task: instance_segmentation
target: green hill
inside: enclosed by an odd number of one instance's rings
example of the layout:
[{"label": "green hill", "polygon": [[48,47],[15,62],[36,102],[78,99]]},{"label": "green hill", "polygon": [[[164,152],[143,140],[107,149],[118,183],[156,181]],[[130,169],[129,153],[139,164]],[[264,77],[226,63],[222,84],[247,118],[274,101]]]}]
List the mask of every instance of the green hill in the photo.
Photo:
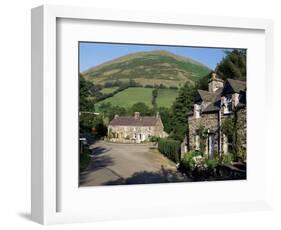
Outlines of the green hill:
[{"label": "green hill", "polygon": [[148,85],[162,84],[166,86],[182,86],[186,81],[193,82],[198,80],[210,73],[211,71],[208,67],[198,62],[188,58],[176,55],[166,51],[156,51],[132,53],[94,67],[87,70],[82,73],[83,77],[87,80],[97,84],[103,85],[109,82],[124,81],[130,81],[131,79],[143,86]]},{"label": "green hill", "polygon": [[[118,93],[113,96],[101,101],[96,104],[96,110],[100,110],[98,109],[101,103],[111,103],[112,106],[121,106],[125,108],[129,108],[136,103],[141,102],[145,103],[148,107],[152,108],[151,100],[152,102],[152,88],[132,87],[129,88],[124,90]],[[176,98],[178,94],[178,90],[172,89],[159,89],[158,92],[158,96],[156,102],[159,107],[164,107],[169,108],[172,104]]]}]

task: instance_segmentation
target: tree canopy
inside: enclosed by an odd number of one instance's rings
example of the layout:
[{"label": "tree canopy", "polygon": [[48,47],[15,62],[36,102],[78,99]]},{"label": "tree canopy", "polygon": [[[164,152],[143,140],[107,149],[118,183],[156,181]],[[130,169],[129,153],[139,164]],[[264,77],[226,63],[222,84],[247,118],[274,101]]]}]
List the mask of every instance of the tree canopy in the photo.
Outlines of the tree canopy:
[{"label": "tree canopy", "polygon": [[80,75],[79,78],[79,89],[80,87],[79,96],[79,101],[80,111],[95,111],[94,102],[88,99],[91,95],[91,90],[93,90],[94,86],[93,84],[87,81]]},{"label": "tree canopy", "polygon": [[187,83],[180,89],[179,94],[172,106],[172,121],[171,119],[172,126],[171,124],[172,129],[171,134],[170,136],[174,139],[178,140],[183,141],[185,135],[187,131],[188,125],[187,126],[188,120],[188,116],[187,114],[193,109],[194,99],[196,88],[196,87],[188,83]]},{"label": "tree canopy", "polygon": [[152,110],[144,103],[143,102],[140,102],[136,103],[133,105],[132,106],[130,109],[131,114],[134,114],[134,112],[139,112],[140,114],[140,115],[144,116],[148,115],[148,116],[152,114]]},{"label": "tree canopy", "polygon": [[226,55],[218,64],[216,68],[216,71],[219,76],[224,80],[228,78],[245,81],[246,79],[246,50],[244,49],[234,49],[231,51],[225,51]]}]

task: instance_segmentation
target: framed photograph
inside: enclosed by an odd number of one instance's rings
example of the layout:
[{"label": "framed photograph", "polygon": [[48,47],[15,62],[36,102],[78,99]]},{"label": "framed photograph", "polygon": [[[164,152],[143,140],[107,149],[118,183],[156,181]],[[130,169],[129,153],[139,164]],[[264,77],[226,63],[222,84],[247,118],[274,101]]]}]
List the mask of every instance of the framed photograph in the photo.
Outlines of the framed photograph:
[{"label": "framed photograph", "polygon": [[274,107],[271,88],[274,83],[272,67],[273,51],[273,25],[270,20],[164,14],[144,12],[130,12],[57,6],[41,6],[32,10],[32,219],[43,224],[134,218],[159,217],[204,213],[262,210],[271,208],[272,178],[270,143],[271,124],[270,111]]}]

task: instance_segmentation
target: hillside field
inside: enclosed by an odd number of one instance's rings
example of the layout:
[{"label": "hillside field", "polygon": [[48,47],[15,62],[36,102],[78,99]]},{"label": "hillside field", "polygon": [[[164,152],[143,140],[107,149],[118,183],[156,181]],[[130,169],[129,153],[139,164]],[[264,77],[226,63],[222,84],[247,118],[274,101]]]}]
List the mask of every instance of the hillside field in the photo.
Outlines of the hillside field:
[{"label": "hillside field", "polygon": [[113,87],[109,88],[103,88],[100,92],[104,94],[107,94],[112,93],[118,89],[118,87]]},{"label": "hillside field", "polygon": [[[152,92],[153,88],[134,87],[130,87],[130,88],[124,90],[116,94],[112,97],[106,99],[97,103],[96,106],[97,111],[98,109],[100,104],[103,103],[111,103],[112,106],[120,106],[125,108],[129,108],[130,107],[134,104],[139,102],[143,102],[144,103],[151,108],[152,108]],[[178,90],[174,89],[159,89],[158,92],[158,96],[156,101],[158,107],[163,107],[170,108],[172,104],[176,98],[178,94]]]}]

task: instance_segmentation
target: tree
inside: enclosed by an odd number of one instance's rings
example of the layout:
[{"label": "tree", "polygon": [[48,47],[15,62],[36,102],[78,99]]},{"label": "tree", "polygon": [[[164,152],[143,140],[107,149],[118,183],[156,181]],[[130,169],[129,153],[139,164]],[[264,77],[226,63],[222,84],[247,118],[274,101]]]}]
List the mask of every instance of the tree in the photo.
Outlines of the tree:
[{"label": "tree", "polygon": [[79,103],[80,111],[93,111],[95,110],[94,103],[91,99],[90,101],[89,98],[91,95],[90,90],[92,90],[94,86],[93,84],[87,81],[83,78],[81,74],[80,73],[79,80]]},{"label": "tree", "polygon": [[142,102],[137,102],[139,103],[135,103],[130,109],[131,113],[134,114],[134,112],[138,112],[141,113],[139,114],[143,116],[146,115],[151,115],[152,113],[151,109],[144,103]]},{"label": "tree", "polygon": [[164,126],[164,131],[168,133],[170,133],[172,130],[172,125],[171,121],[172,117],[171,109],[162,107],[161,107],[157,109],[159,110],[158,111],[160,115],[162,122]]},{"label": "tree", "polygon": [[188,129],[188,113],[193,110],[194,99],[196,87],[190,84],[191,83],[187,83],[180,89],[179,94],[172,106],[172,117],[171,121],[172,131],[170,136],[174,139],[181,141],[183,141]]},{"label": "tree", "polygon": [[238,80],[246,80],[246,50],[244,49],[234,49],[231,51],[225,51],[226,55],[220,62],[217,66],[216,69],[217,74],[223,79],[230,78]]},{"label": "tree", "polygon": [[92,113],[81,113],[79,117],[79,121],[80,131],[90,132],[92,128],[96,128],[98,124],[103,124],[103,120],[101,116],[96,115]]},{"label": "tree", "polygon": [[203,90],[207,90],[208,92],[208,82],[211,76],[211,74],[214,72],[212,72],[207,75],[199,79],[199,81],[195,84],[197,84],[196,86],[197,88]]},{"label": "tree", "polygon": [[156,88],[152,90],[152,105],[155,112],[157,109],[157,105],[156,101],[158,94],[158,88]]},{"label": "tree", "polygon": [[99,110],[104,116],[105,117],[109,117],[109,112],[110,112],[112,107],[110,102],[104,103],[103,101],[99,106]]},{"label": "tree", "polygon": [[117,106],[113,106],[112,108],[111,106],[108,112],[108,117],[110,122],[114,117],[116,115],[123,116],[127,115],[127,110],[123,107]]}]

